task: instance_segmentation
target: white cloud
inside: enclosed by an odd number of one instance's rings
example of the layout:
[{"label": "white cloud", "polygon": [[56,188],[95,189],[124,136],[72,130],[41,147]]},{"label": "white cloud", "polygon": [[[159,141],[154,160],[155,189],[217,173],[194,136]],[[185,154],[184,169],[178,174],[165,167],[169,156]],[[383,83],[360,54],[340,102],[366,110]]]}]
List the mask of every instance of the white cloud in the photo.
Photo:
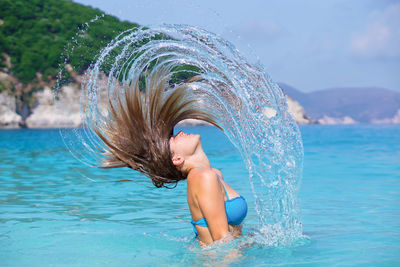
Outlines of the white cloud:
[{"label": "white cloud", "polygon": [[400,58],[400,3],[395,3],[386,7],[386,9],[380,12],[376,11],[371,14],[370,21],[364,33],[356,34],[352,39],[350,45],[350,49],[352,53],[358,56],[369,58],[376,58],[387,59]]}]

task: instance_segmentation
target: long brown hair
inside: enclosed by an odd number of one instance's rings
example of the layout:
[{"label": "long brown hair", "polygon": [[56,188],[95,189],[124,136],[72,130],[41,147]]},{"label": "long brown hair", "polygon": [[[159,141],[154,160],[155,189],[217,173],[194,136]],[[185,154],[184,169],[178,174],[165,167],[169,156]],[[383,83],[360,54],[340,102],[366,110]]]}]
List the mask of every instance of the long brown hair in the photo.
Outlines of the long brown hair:
[{"label": "long brown hair", "polygon": [[160,67],[148,74],[145,80],[145,92],[141,94],[138,82],[125,86],[123,91],[118,93],[114,103],[109,98],[107,107],[110,115],[108,120],[101,126],[97,125],[92,128],[107,146],[107,151],[101,151],[105,157],[100,168],[106,168],[129,167],[148,176],[156,187],[174,188],[180,180],[186,179],[187,174],[179,170],[173,165],[169,142],[174,126],[179,122],[185,119],[199,119],[210,123],[222,129],[217,123],[214,116],[201,107],[198,98],[194,98],[189,89],[191,81],[200,80],[195,77],[173,88],[168,88],[169,74],[170,69],[166,67]]}]

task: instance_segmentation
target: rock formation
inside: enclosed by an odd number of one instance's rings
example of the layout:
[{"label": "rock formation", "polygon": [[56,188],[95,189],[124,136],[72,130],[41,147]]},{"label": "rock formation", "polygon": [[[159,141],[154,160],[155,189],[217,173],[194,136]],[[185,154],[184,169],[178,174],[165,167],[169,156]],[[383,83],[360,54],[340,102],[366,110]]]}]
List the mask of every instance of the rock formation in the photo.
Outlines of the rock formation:
[{"label": "rock formation", "polygon": [[[16,109],[15,98],[4,92],[0,95],[0,128],[17,128],[24,123],[27,128],[72,128],[81,126],[80,103],[80,91],[77,84],[62,87],[62,89],[55,100],[53,93],[49,87],[45,87],[44,90],[34,93],[34,96],[37,101],[35,106],[32,110],[32,114],[23,123],[21,116],[16,113]],[[307,117],[303,108],[298,102],[287,96],[289,113],[293,116],[297,123],[303,124],[316,123]],[[184,120],[178,125],[211,125],[205,122],[197,120]],[[274,110],[265,110],[267,117],[275,116]]]},{"label": "rock formation", "polygon": [[7,92],[2,92],[0,95],[0,128],[19,128],[22,121],[22,117],[16,113],[16,102],[14,97],[7,94]]},{"label": "rock formation", "polygon": [[307,116],[305,111],[303,107],[295,100],[291,98],[291,97],[287,95],[287,98],[288,110],[291,115],[295,120],[298,124],[308,124],[317,123]]},{"label": "rock formation", "polygon": [[391,118],[379,119],[375,119],[371,121],[372,123],[377,124],[400,124],[400,109],[398,109],[395,115]]},{"label": "rock formation", "polygon": [[341,118],[330,117],[326,115],[324,115],[320,120],[319,118],[318,123],[321,124],[354,124],[359,123],[356,121],[352,118],[348,116],[345,116]]},{"label": "rock formation", "polygon": [[26,126],[29,128],[59,128],[78,127],[81,125],[79,91],[76,85],[70,85],[68,86],[64,86],[58,95],[56,101],[50,88],[46,87],[43,91],[37,92],[35,96],[38,102],[37,106],[32,110],[32,114],[26,119]]}]

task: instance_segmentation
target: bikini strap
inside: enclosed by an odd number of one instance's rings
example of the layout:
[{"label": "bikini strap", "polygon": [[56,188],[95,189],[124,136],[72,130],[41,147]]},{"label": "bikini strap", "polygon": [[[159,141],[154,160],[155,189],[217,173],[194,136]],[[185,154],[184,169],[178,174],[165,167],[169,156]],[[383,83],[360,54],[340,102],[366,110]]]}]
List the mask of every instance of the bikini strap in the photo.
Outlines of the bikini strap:
[{"label": "bikini strap", "polygon": [[218,173],[217,175],[218,177],[220,182],[222,185],[224,189],[227,199],[228,201],[229,199],[229,197],[223,182],[222,183],[222,179]]},{"label": "bikini strap", "polygon": [[[223,182],[222,183],[222,179],[218,173],[216,173],[218,178],[224,189],[227,199],[228,200],[229,200],[229,196],[227,192]],[[202,169],[202,167],[192,167],[195,168]]]}]

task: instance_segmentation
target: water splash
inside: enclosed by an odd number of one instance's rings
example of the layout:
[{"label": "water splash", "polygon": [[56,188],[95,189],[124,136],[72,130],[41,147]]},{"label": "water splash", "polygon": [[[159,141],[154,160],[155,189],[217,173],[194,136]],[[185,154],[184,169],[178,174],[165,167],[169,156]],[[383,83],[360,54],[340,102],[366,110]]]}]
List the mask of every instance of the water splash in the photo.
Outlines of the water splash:
[{"label": "water splash", "polygon": [[268,245],[289,245],[302,237],[302,225],[299,219],[299,211],[297,197],[302,172],[303,150],[300,133],[297,125],[288,112],[286,99],[281,90],[265,72],[261,66],[254,66],[245,59],[234,46],[217,35],[195,27],[183,25],[163,25],[149,28],[134,29],[123,32],[103,49],[93,64],[88,70],[82,88],[81,100],[83,129],[72,132],[72,136],[63,135],[65,141],[77,158],[89,165],[98,165],[101,156],[97,148],[105,149],[104,145],[91,128],[94,124],[107,122],[109,114],[102,103],[109,98],[113,100],[116,94],[120,94],[124,84],[140,82],[150,69],[168,66],[173,70],[169,75],[171,89],[179,76],[199,76],[201,79],[189,85],[192,94],[200,99],[205,108],[217,116],[217,122],[224,130],[227,136],[240,152],[249,172],[249,177],[256,202],[256,209],[259,216],[259,226],[254,241]]}]

